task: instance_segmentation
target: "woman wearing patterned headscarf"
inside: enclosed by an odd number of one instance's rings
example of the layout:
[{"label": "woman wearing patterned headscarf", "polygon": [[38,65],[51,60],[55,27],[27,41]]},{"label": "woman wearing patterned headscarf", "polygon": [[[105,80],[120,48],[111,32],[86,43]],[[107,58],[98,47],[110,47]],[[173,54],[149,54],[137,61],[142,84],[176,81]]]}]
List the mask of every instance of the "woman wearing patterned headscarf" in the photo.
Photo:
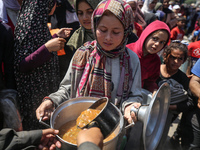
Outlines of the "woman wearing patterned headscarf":
[{"label": "woman wearing patterned headscarf", "polygon": [[24,0],[21,8],[16,27],[15,32],[15,47],[14,51],[15,55],[14,57],[15,67],[15,76],[17,87],[18,95],[18,99],[20,107],[20,112],[22,116],[23,120],[22,124],[24,129],[27,130],[38,129],[39,125],[34,113],[39,104],[41,100],[44,96],[53,92],[57,90],[59,85],[59,80],[58,61],[56,53],[53,51],[58,51],[64,47],[65,39],[69,34],[70,31],[66,28],[61,29],[57,34],[58,38],[50,39],[52,38],[49,31],[48,26],[47,28],[48,15],[56,6],[54,0]]},{"label": "woman wearing patterned headscarf", "polygon": [[125,117],[129,123],[136,120],[135,114],[130,112],[131,107],[133,106],[137,108],[141,105],[142,100],[141,89],[140,64],[137,55],[129,49],[126,48],[127,38],[133,29],[133,14],[131,7],[126,2],[119,0],[103,0],[93,12],[92,21],[92,30],[95,37],[94,41],[86,43],[78,49],[74,55],[67,73],[65,77],[61,83],[58,91],[49,95],[36,111],[36,113],[38,120],[42,115],[44,120],[50,118],[46,112],[48,108],[53,110],[54,106],[53,104],[58,105],[67,99],[86,96],[99,97],[108,97],[110,101],[118,107],[122,109]]},{"label": "woman wearing patterned headscarf", "polygon": [[136,22],[140,25],[141,25],[143,29],[146,27],[146,23],[144,19],[145,18],[144,15],[141,10],[138,3],[139,3],[138,0],[126,0],[126,1],[131,7],[133,11],[134,15],[134,21]]}]

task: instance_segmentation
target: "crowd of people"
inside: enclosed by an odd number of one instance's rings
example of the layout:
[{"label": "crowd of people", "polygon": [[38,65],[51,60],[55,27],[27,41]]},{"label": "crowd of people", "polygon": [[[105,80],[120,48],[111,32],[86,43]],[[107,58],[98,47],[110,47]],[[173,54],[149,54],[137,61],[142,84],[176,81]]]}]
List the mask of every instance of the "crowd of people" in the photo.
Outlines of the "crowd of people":
[{"label": "crowd of people", "polygon": [[[200,150],[200,59],[200,3],[187,5],[178,1],[166,0],[161,1],[155,0],[33,0],[0,0],[0,69],[0,145],[0,149],[21,149],[25,148],[52,149],[61,148],[61,143],[55,137],[60,131],[52,129],[46,129],[38,121],[42,117],[44,121],[48,121],[55,108],[65,101],[73,98],[86,96],[97,97],[108,97],[109,101],[119,108],[128,124],[133,122],[137,123],[137,115],[131,111],[132,107],[139,108],[143,100],[142,89],[149,91],[153,96],[165,81],[170,85],[170,104],[167,119],[161,139],[157,147],[160,150],[165,142],[170,126],[180,113],[182,114],[179,124],[170,141],[177,144],[181,143],[182,150]],[[99,128],[94,128],[82,130],[77,137],[78,149],[82,150],[88,148],[103,149],[103,136]],[[126,150],[130,148],[140,147],[138,142],[129,142],[130,133],[134,133],[134,126],[131,130],[127,130],[127,145],[121,146],[122,141],[118,142],[117,148]],[[60,56],[60,50],[64,51]],[[140,138],[140,134],[134,138]]]}]

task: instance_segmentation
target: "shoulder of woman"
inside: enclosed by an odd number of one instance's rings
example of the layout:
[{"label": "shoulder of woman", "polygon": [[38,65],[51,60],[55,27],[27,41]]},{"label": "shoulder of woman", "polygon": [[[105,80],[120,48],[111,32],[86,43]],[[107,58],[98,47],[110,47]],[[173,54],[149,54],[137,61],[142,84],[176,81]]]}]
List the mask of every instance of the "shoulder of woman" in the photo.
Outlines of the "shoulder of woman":
[{"label": "shoulder of woman", "polygon": [[89,58],[92,51],[94,50],[95,46],[95,41],[89,41],[85,43],[83,45],[77,49],[73,57],[73,63],[82,63],[82,62],[86,63]]},{"label": "shoulder of woman", "polygon": [[136,60],[136,58],[139,62],[139,57],[138,56],[135,52],[128,48],[127,49],[127,50],[131,58],[132,59]]},{"label": "shoulder of woman", "polygon": [[92,51],[95,47],[96,46],[95,41],[88,41],[86,42],[82,45],[82,46],[77,49],[75,54],[79,53],[79,54],[83,53],[87,53]]},{"label": "shoulder of woman", "polygon": [[75,49],[79,49],[77,48],[81,45],[79,44],[82,43],[82,39],[83,31],[82,27],[81,27],[77,29],[72,35],[67,43],[68,46],[73,46],[74,48]]},{"label": "shoulder of woman", "polygon": [[[77,37],[82,29],[81,27],[76,30],[74,32],[70,38],[69,41],[73,39],[77,38]],[[68,41],[68,43],[69,43],[69,42]]]}]

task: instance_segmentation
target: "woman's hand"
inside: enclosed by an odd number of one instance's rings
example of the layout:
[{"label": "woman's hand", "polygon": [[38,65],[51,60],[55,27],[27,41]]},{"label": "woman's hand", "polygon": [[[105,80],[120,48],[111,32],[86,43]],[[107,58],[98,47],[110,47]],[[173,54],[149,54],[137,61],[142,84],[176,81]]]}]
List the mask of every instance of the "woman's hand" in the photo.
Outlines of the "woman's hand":
[{"label": "woman's hand", "polygon": [[58,37],[62,38],[66,38],[70,36],[71,30],[74,30],[71,28],[62,28],[56,33]]},{"label": "woman's hand", "polygon": [[139,108],[141,105],[141,103],[135,102],[125,107],[124,116],[124,117],[128,122],[130,124],[133,122],[137,122],[137,115],[136,117],[134,112],[129,112],[131,111],[131,107],[134,106],[135,108]]},{"label": "woman's hand", "polygon": [[45,44],[45,45],[49,52],[57,51],[63,49],[65,45],[66,40],[63,38],[55,38],[50,40],[46,43]]},{"label": "woman's hand", "polygon": [[42,117],[43,117],[43,120],[48,120],[50,117],[54,109],[55,109],[51,100],[45,100],[45,101],[41,103],[41,105],[37,108],[36,112],[36,116],[38,120]]}]

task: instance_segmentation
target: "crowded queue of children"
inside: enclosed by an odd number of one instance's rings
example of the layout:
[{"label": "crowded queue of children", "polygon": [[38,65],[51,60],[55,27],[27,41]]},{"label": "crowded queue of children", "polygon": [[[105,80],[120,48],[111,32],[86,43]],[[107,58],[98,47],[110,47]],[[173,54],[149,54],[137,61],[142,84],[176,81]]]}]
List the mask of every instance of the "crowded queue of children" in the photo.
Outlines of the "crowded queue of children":
[{"label": "crowded queue of children", "polygon": [[[137,118],[135,113],[130,111],[132,107],[139,108],[143,100],[141,89],[143,88],[154,94],[159,87],[164,82],[168,82],[172,92],[167,122],[160,144],[165,143],[170,124],[175,120],[179,113],[183,113],[179,126],[176,133],[173,138],[178,141],[183,139],[184,142],[189,136],[191,141],[183,143],[183,148],[200,148],[200,144],[198,141],[200,134],[198,109],[200,95],[195,90],[193,83],[190,82],[190,78],[178,68],[188,59],[188,47],[181,42],[185,33],[183,29],[186,21],[184,16],[173,17],[173,12],[168,7],[169,0],[164,0],[160,5],[164,8],[160,10],[165,14],[165,18],[161,21],[156,17],[154,8],[156,5],[157,1],[147,0],[141,12],[137,1],[110,0],[95,1],[89,0],[75,0],[75,9],[81,26],[74,33],[70,38],[67,44],[70,47],[74,54],[70,62],[69,68],[60,84],[58,58],[56,51],[63,49],[66,42],[65,38],[70,36],[71,28],[62,28],[55,34],[51,37],[49,30],[47,26],[48,20],[48,15],[53,15],[56,5],[56,0],[23,0],[15,28],[15,32],[13,37],[0,45],[1,62],[3,67],[1,73],[2,84],[1,92],[11,88],[16,90],[18,95],[16,99],[22,125],[24,131],[37,130],[37,134],[32,142],[25,141],[19,144],[14,141],[7,142],[5,139],[9,134],[13,139],[16,135],[21,136],[16,130],[1,130],[0,135],[0,139],[4,139],[4,146],[2,149],[18,147],[37,146],[39,145],[39,149],[47,148],[54,149],[61,146],[59,141],[55,140],[54,134],[58,134],[58,131],[52,130],[43,130],[37,119],[48,120],[56,107],[66,100],[73,98],[86,96],[97,97],[107,97],[116,106],[120,109],[127,123],[137,122]],[[84,132],[80,134],[78,145],[86,142],[86,146],[82,145],[80,149],[88,146],[87,144],[95,143],[94,148],[102,148],[102,136],[97,128],[93,130],[97,133],[96,137],[83,140],[87,136],[93,136],[93,131]],[[8,76],[5,51],[8,46],[12,57],[9,65],[13,66],[15,77],[10,80],[5,80]],[[145,17],[149,15],[156,18],[147,23]],[[197,77],[200,69],[194,64],[196,73],[192,70]],[[1,118],[2,125],[1,129],[9,126],[3,126],[6,116]],[[8,81],[13,81],[15,86],[6,86]],[[187,127],[190,128],[192,133],[181,131]],[[163,64],[158,54],[159,52],[163,52]],[[180,99],[172,99],[176,94],[180,95]],[[194,118],[192,123],[196,125],[190,125],[190,118]],[[2,27],[2,31],[7,31],[6,27]],[[134,25],[141,27],[135,30]],[[145,16],[141,14],[145,11]],[[200,49],[198,45],[196,49]],[[159,145],[157,149],[161,149]],[[27,135],[27,138],[32,138]],[[31,134],[35,133],[30,131]]]}]

